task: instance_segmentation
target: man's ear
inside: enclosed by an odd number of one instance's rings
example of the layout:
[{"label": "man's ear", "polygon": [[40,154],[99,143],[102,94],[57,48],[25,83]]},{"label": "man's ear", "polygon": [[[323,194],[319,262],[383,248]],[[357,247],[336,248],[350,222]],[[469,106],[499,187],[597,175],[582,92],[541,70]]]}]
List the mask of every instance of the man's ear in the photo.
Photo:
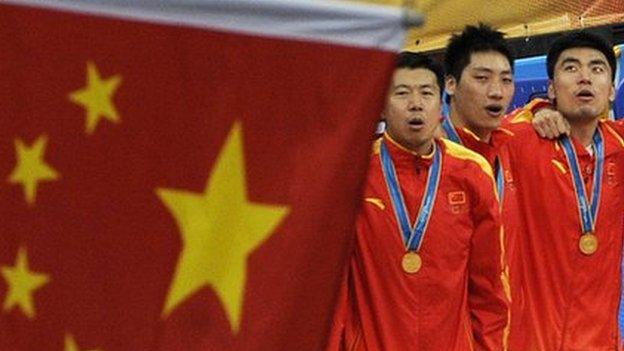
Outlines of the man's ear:
[{"label": "man's ear", "polygon": [[552,79],[549,79],[548,84],[548,97],[550,101],[554,101],[556,96],[553,81]]},{"label": "man's ear", "polygon": [[455,93],[457,85],[457,80],[451,75],[447,75],[445,79],[445,90],[447,95],[452,97]]},{"label": "man's ear", "polygon": [[613,83],[610,87],[609,100],[612,104],[615,100],[616,96],[616,90],[614,85]]}]

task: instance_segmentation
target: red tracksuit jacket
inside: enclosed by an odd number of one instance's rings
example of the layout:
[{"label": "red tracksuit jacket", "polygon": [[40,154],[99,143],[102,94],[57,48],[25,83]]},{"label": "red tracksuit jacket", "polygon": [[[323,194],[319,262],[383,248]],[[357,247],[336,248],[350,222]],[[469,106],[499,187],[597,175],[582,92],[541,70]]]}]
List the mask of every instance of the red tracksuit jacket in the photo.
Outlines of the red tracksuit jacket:
[{"label": "red tracksuit jacket", "polygon": [[[522,272],[520,277],[514,277],[521,290],[512,306],[512,317],[522,327],[513,331],[521,334],[511,340],[510,351],[597,351],[618,349],[618,325],[617,316],[620,293],[620,266],[622,255],[622,230],[624,226],[624,140],[614,131],[612,122],[600,122],[599,127],[603,132],[605,148],[604,176],[596,227],[599,244],[597,252],[588,256],[580,252],[579,245],[581,227],[575,194],[568,164],[559,141],[541,139],[528,122],[509,127],[516,136],[505,145],[511,167],[513,181],[506,185],[514,188],[517,205],[515,225],[505,228],[510,236],[516,238],[520,260],[515,261],[516,269]],[[595,158],[578,142],[573,141],[587,190],[592,188]]]},{"label": "red tracksuit jacket", "polygon": [[[517,202],[515,198],[516,191],[509,161],[508,152],[505,144],[514,137],[514,133],[506,127],[510,124],[511,117],[505,118],[502,126],[493,131],[488,142],[482,140],[476,135],[466,128],[453,127],[463,146],[483,156],[495,171],[497,157],[502,169],[504,188],[502,199],[502,222],[505,233],[505,243],[504,247],[507,264],[505,271],[508,277],[509,285],[505,287],[507,296],[510,300],[511,316],[509,343],[514,344],[514,339],[523,337],[520,333],[515,332],[522,329],[521,320],[516,314],[519,309],[513,309],[514,303],[522,301],[522,291],[519,284],[520,268],[516,261],[521,261],[520,253],[516,250],[517,244],[514,232],[507,232],[506,227],[514,227],[519,219],[515,214],[511,215],[516,210]],[[530,112],[530,104],[525,109]],[[511,347],[512,351],[517,350]],[[525,110],[517,110],[520,112]]]},{"label": "red tracksuit jacket", "polygon": [[[351,350],[429,350],[434,351],[503,350],[509,321],[508,303],[504,293],[505,275],[503,271],[504,261],[499,209],[495,194],[491,168],[485,159],[465,148],[445,140],[436,141],[443,153],[441,180],[431,219],[420,250],[423,261],[422,269],[413,275],[402,271],[401,261],[405,248],[395,217],[381,167],[377,140],[364,193],[364,201],[357,223],[356,245],[349,266],[349,272],[334,325],[333,340],[341,340],[340,345],[330,344],[330,349]],[[393,161],[412,224],[415,218],[423,196],[431,158],[415,156],[384,136]]]}]

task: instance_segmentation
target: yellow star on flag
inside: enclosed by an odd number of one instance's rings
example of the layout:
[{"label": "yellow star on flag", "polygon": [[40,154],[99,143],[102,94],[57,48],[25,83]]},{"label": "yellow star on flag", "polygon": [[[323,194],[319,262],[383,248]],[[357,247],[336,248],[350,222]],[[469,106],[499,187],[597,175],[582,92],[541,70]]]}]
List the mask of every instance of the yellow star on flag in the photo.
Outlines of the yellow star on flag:
[{"label": "yellow star on flag", "polygon": [[[65,337],[64,347],[64,351],[80,351],[80,350],[74,338],[71,334],[66,334]],[[93,349],[89,351],[97,351],[99,350]]]},{"label": "yellow star on flag", "polygon": [[115,75],[107,79],[102,79],[95,64],[91,62],[87,62],[87,78],[86,82],[87,86],[82,89],[73,92],[69,95],[69,99],[73,102],[86,108],[86,130],[87,134],[91,134],[96,128],[100,120],[104,118],[114,123],[118,123],[120,119],[119,115],[112,100],[115,93],[122,81],[122,79],[119,75]]},{"label": "yellow star on flag", "polygon": [[188,298],[206,286],[212,287],[223,305],[233,333],[237,333],[240,325],[246,277],[247,259],[273,232],[289,211],[289,207],[254,203],[247,198],[242,134],[240,125],[235,123],[217,159],[203,193],[171,189],[156,189],[157,194],[176,220],[182,237],[182,249],[163,312],[164,318]]},{"label": "yellow star on flag", "polygon": [[13,171],[9,177],[9,182],[14,184],[21,183],[22,185],[26,202],[30,205],[34,204],[36,197],[38,182],[45,181],[57,180],[60,176],[55,169],[44,162],[44,155],[47,144],[47,138],[41,135],[32,145],[31,147],[27,147],[22,140],[16,138],[15,144],[17,163]]},{"label": "yellow star on flag", "polygon": [[8,311],[17,306],[21,309],[26,316],[31,319],[35,317],[35,310],[33,298],[34,292],[48,283],[50,279],[48,275],[34,272],[29,270],[27,253],[25,248],[19,248],[14,267],[4,266],[0,267],[0,272],[8,285],[8,289],[3,306],[3,311]]}]

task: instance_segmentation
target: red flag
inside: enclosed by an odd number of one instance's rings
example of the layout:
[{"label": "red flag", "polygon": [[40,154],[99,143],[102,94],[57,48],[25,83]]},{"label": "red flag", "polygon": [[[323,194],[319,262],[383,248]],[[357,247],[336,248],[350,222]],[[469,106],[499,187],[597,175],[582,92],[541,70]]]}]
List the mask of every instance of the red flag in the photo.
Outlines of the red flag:
[{"label": "red flag", "polygon": [[92,2],[47,1],[48,7],[0,4],[0,184],[0,350],[320,350],[328,334],[333,303],[350,240],[358,192],[368,158],[370,136],[380,111],[393,57],[389,49],[401,46],[400,13],[367,7],[298,1],[258,3],[235,0],[188,7],[181,2],[175,5],[96,5]]}]

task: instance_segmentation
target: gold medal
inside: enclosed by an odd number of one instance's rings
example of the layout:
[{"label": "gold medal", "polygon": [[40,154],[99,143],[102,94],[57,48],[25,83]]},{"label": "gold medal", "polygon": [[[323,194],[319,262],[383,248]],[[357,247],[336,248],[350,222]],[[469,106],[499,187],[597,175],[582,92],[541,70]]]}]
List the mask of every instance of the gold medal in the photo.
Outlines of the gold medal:
[{"label": "gold medal", "polygon": [[590,232],[591,233],[586,233],[581,236],[579,242],[579,247],[581,252],[586,255],[591,255],[597,251],[598,245],[598,239],[596,235]]},{"label": "gold medal", "polygon": [[418,253],[411,251],[407,251],[403,256],[401,264],[403,269],[406,273],[412,274],[418,272],[422,266],[422,262],[421,258]]}]

